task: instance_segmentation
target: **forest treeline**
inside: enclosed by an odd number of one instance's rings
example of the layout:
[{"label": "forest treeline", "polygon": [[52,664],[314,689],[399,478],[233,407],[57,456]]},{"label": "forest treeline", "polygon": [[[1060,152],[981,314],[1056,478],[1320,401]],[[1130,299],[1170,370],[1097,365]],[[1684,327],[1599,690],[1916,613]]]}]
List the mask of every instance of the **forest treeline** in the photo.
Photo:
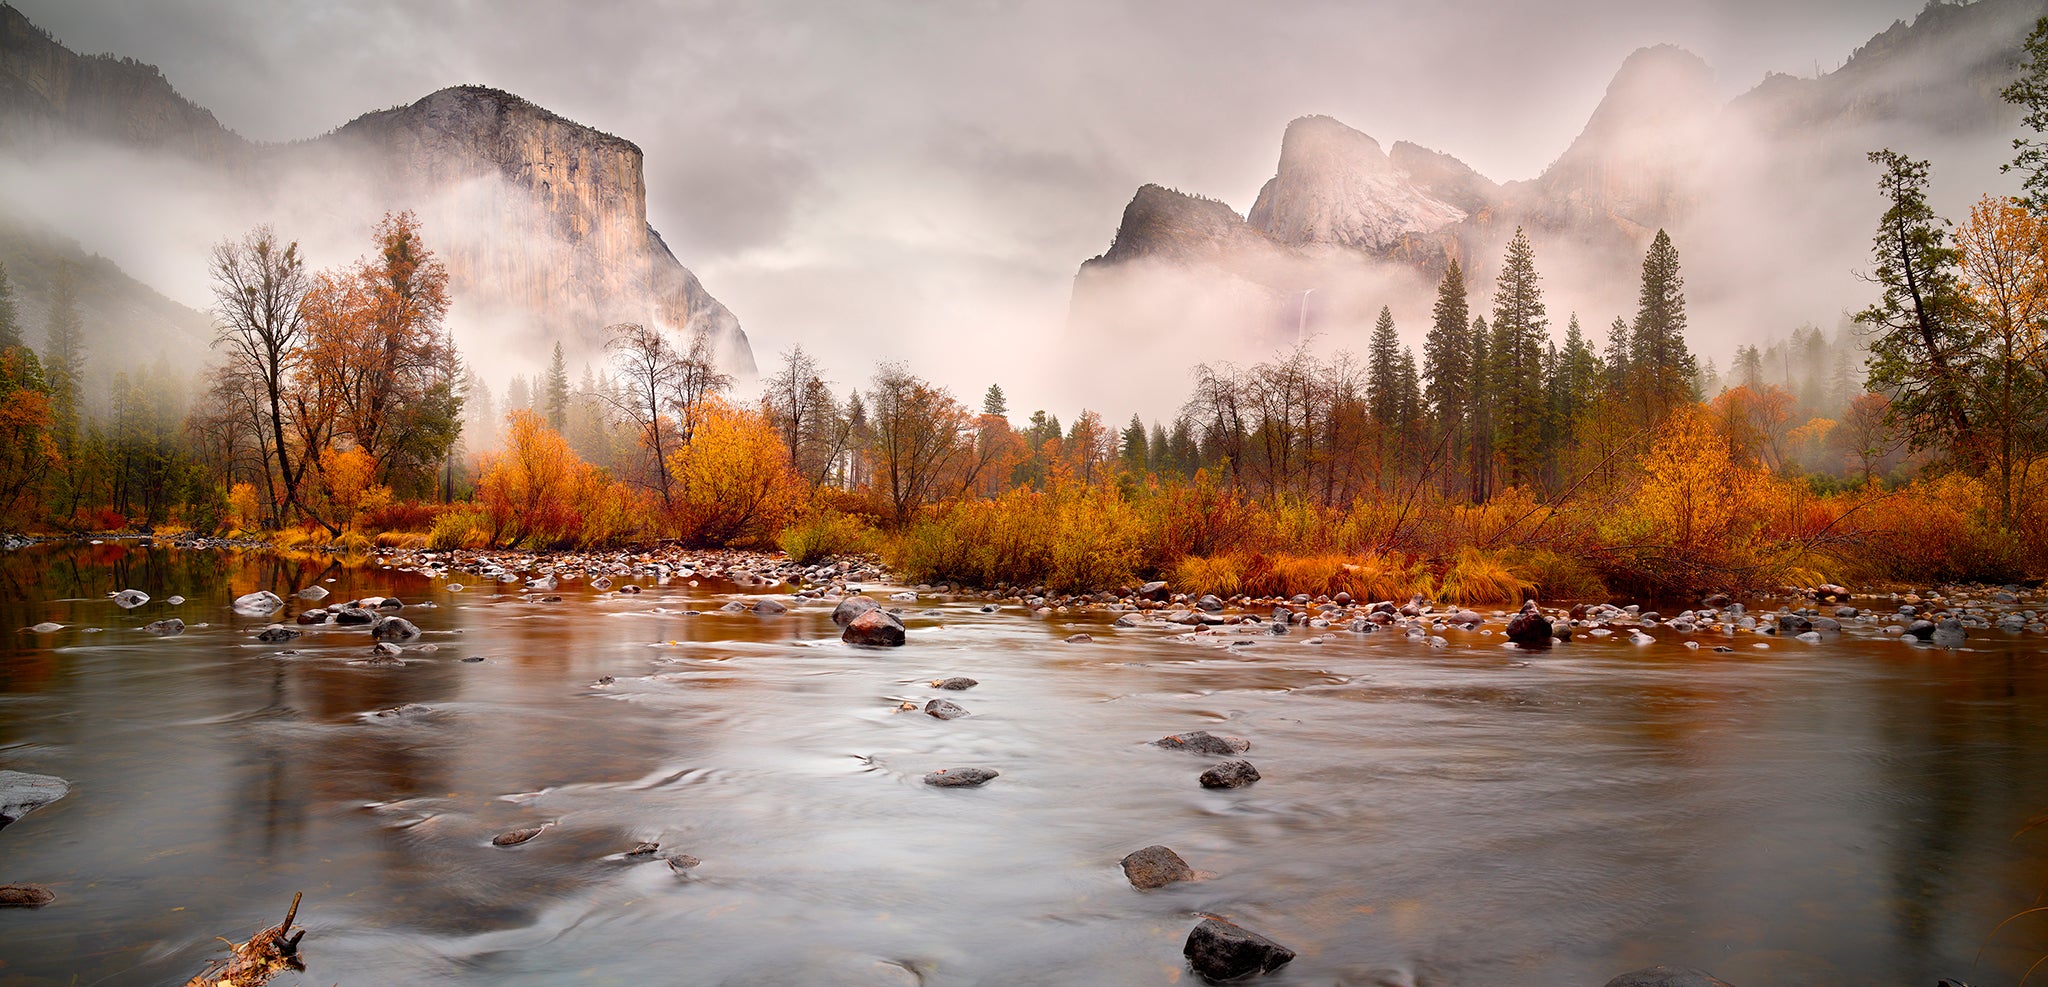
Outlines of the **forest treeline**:
[{"label": "forest treeline", "polygon": [[[1432,593],[1472,599],[1743,589],[1789,583],[2011,579],[2048,572],[2048,458],[2048,148],[2031,137],[2016,141],[2022,196],[1984,196],[1958,226],[1932,213],[1928,163],[1889,149],[1871,153],[1883,199],[1870,254],[1873,303],[1833,336],[1808,326],[1767,348],[1741,347],[1725,373],[1691,350],[1679,247],[1658,230],[1641,262],[1637,309],[1590,330],[1571,312],[1560,329],[1545,300],[1535,243],[1517,230],[1492,285],[1470,286],[1455,262],[1444,272],[1419,354],[1383,309],[1361,357],[1305,342],[1253,366],[1198,365],[1182,408],[1166,421],[1113,423],[1086,409],[1064,424],[1042,410],[1015,421],[1000,385],[973,406],[901,363],[881,364],[862,385],[838,387],[812,354],[792,347],[744,403],[704,340],[632,323],[605,328],[606,359],[572,382],[559,344],[544,372],[495,393],[463,360],[447,330],[448,275],[413,215],[386,215],[360,260],[312,272],[291,240],[265,227],[216,247],[211,262],[217,332],[212,368],[189,383],[162,369],[115,375],[112,394],[86,400],[77,301],[60,277],[40,351],[29,346],[0,269],[0,528],[84,531],[163,528],[272,534],[281,545],[573,548],[655,542],[783,548],[799,558],[880,550],[909,578],[1083,590],[1164,577],[1186,591]],[[2048,125],[2048,19],[2027,39],[2028,61],[2007,94],[2036,136]]]}]

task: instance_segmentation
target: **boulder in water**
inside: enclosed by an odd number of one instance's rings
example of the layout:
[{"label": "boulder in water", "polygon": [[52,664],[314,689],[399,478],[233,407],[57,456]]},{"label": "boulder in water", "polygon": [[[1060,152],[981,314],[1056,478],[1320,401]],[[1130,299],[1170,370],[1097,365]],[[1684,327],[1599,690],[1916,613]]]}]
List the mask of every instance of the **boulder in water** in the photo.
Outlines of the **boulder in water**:
[{"label": "boulder in water", "polygon": [[295,593],[298,598],[311,602],[317,602],[331,595],[327,589],[316,584],[302,588]]},{"label": "boulder in water", "polygon": [[142,627],[143,631],[161,636],[173,636],[183,633],[186,628],[185,622],[178,618],[168,618],[152,622]]},{"label": "boulder in water", "polygon": [[1605,987],[1732,987],[1725,982],[1709,974],[1691,969],[1659,965],[1620,974],[1608,981]]},{"label": "boulder in water", "polygon": [[966,677],[952,677],[930,682],[930,687],[953,691],[962,691],[978,685],[978,680]]},{"label": "boulder in water", "polygon": [[265,616],[283,608],[285,602],[275,594],[264,590],[260,590],[238,597],[233,603],[233,608],[237,613],[254,616]]},{"label": "boulder in water", "polygon": [[1553,638],[1553,623],[1532,604],[1525,604],[1521,611],[1506,626],[1506,635],[1511,642],[1527,647],[1549,647]]},{"label": "boulder in water", "polygon": [[854,645],[878,647],[901,647],[905,641],[905,628],[901,621],[894,615],[875,607],[861,612],[845,625],[841,640]]},{"label": "boulder in water", "polygon": [[870,597],[863,595],[856,595],[841,601],[835,608],[832,614],[832,620],[838,627],[847,628],[857,618],[864,613],[879,609],[879,604]]},{"label": "boulder in water", "polygon": [[999,772],[992,769],[972,767],[942,769],[926,774],[923,779],[925,784],[940,787],[978,787],[999,776]]},{"label": "boulder in water", "polygon": [[1294,951],[1268,938],[1221,919],[1207,917],[1191,931],[1184,945],[1183,952],[1191,967],[1198,975],[1210,981],[1225,982],[1243,979],[1258,974],[1271,973],[1295,958]]},{"label": "boulder in water", "polygon": [[257,640],[266,643],[277,643],[292,640],[300,637],[302,633],[296,629],[277,624],[272,624],[257,635]]},{"label": "boulder in water", "polygon": [[924,712],[933,717],[943,720],[949,720],[969,715],[968,711],[956,704],[944,699],[932,699],[924,706]]},{"label": "boulder in water", "polygon": [[379,641],[408,641],[418,638],[421,633],[418,627],[404,618],[392,616],[378,618],[371,627],[372,638]]},{"label": "boulder in water", "polygon": [[1260,773],[1250,762],[1243,760],[1232,760],[1214,766],[1202,773],[1199,780],[1202,787],[1213,789],[1232,789],[1244,787],[1260,780]]},{"label": "boulder in water", "polygon": [[124,609],[132,609],[140,606],[148,602],[150,598],[146,593],[133,589],[125,589],[112,595],[113,602]]},{"label": "boulder in water", "polygon": [[59,800],[69,792],[70,784],[57,776],[41,775],[11,770],[0,770],[0,828],[14,822],[29,812]]},{"label": "boulder in water", "polygon": [[1205,731],[1196,731],[1188,733],[1164,737],[1154,742],[1155,746],[1215,756],[1229,756],[1247,752],[1251,746],[1248,741],[1237,737],[1215,735]]},{"label": "boulder in water", "polygon": [[1119,863],[1132,886],[1141,890],[1151,890],[1174,883],[1194,879],[1196,873],[1175,851],[1163,845],[1151,845],[1126,855]]}]

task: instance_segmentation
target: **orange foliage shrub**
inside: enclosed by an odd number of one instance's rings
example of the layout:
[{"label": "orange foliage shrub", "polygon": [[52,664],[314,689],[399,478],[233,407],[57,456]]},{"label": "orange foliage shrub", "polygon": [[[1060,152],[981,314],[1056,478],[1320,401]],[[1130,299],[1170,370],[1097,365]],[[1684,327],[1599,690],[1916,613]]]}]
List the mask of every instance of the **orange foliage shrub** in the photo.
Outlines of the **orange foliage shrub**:
[{"label": "orange foliage shrub", "polygon": [[689,443],[669,458],[668,469],[676,484],[673,506],[681,536],[692,543],[718,546],[737,545],[754,546],[771,545],[801,503],[803,490],[779,433],[761,412],[740,408],[715,397],[706,400],[699,413],[699,421]]},{"label": "orange foliage shrub", "polygon": [[242,531],[256,531],[262,527],[262,514],[258,493],[253,484],[242,482],[232,484],[229,492],[228,503],[232,528]]},{"label": "orange foliage shrub", "polygon": [[548,428],[541,416],[523,408],[508,415],[508,433],[503,451],[486,458],[475,498],[489,524],[490,543],[541,548],[618,544],[645,531],[650,512],[644,497],[578,458],[559,434]]}]

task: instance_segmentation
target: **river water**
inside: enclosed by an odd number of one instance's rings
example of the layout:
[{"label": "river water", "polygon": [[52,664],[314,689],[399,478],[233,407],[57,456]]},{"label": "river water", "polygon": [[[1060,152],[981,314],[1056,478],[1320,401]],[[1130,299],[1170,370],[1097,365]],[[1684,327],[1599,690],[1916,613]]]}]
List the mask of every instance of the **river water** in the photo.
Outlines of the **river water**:
[{"label": "river water", "polygon": [[[112,545],[33,547],[0,559],[0,767],[65,777],[72,794],[0,831],[0,883],[38,882],[58,895],[47,908],[0,910],[0,984],[178,984],[281,913],[302,889],[307,984],[1164,984],[1189,982],[1180,944],[1203,913],[1229,918],[1300,953],[1267,984],[1600,985],[1617,972],[1659,963],[1701,967],[1736,985],[2010,984],[2048,949],[2048,920],[2001,921],[2048,893],[2048,827],[2015,836],[2048,802],[2048,641],[1981,630],[1958,652],[1902,643],[1861,625],[1830,641],[1690,651],[1665,629],[1654,644],[1585,640],[1540,655],[1502,648],[1500,636],[1452,632],[1441,650],[1391,634],[1266,637],[1234,649],[1111,625],[1108,613],[1044,616],[929,598],[909,606],[909,645],[884,652],[841,645],[824,603],[773,616],[713,612],[743,594],[730,585],[668,586],[625,597],[566,582],[550,604],[487,581],[275,557]],[[290,644],[261,644],[227,601],[261,587],[283,594],[318,583],[340,599],[396,594],[425,634],[398,668],[365,667],[362,629],[316,629]],[[1236,791],[1203,790],[1196,777],[1217,759],[1151,747],[1158,736],[1200,728],[1247,738],[1263,781]],[[1128,886],[1117,860],[1155,842],[1173,847],[1207,878],[1146,893]],[[941,790],[920,783],[927,771],[964,765],[1001,771],[984,789]],[[688,872],[616,856],[642,840],[703,860]],[[948,722],[898,707],[940,694],[972,713]],[[494,833],[547,824],[523,846],[493,847]],[[169,615],[195,626],[168,639],[138,629]],[[928,683],[955,674],[981,680],[966,693],[936,693]],[[154,599],[124,612],[107,595],[133,586]],[[46,620],[72,626],[43,636],[13,630]],[[372,715],[411,702],[427,712]]]}]

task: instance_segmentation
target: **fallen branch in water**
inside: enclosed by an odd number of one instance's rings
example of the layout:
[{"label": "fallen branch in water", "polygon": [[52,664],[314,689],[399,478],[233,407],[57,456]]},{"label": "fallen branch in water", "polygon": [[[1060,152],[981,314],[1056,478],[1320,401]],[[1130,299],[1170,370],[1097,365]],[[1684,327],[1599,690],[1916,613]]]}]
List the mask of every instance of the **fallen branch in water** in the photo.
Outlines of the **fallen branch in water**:
[{"label": "fallen branch in water", "polygon": [[291,927],[303,895],[303,891],[296,893],[287,914],[279,925],[262,930],[242,945],[230,944],[233,955],[227,960],[216,961],[204,972],[188,981],[184,987],[263,987],[274,975],[287,969],[302,972],[305,968],[298,954],[298,944],[305,934],[303,927],[293,935]]}]

